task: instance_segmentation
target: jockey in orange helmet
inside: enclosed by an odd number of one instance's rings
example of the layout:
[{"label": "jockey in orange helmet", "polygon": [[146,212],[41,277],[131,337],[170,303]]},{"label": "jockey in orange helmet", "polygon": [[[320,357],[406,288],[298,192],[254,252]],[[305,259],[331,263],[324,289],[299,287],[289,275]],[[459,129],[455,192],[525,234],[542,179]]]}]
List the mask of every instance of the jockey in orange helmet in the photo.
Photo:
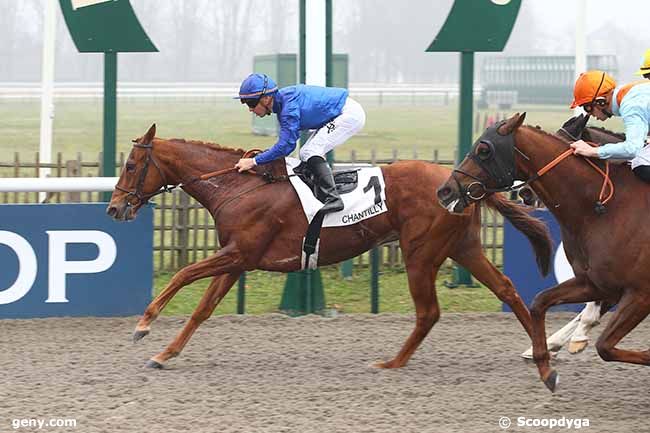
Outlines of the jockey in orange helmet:
[{"label": "jockey in orange helmet", "polygon": [[631,83],[617,87],[614,79],[608,74],[602,71],[589,71],[580,75],[575,84],[574,91],[574,98],[571,108],[581,106],[586,112],[599,120],[604,121],[613,116],[621,116],[625,125],[626,140],[619,143],[609,143],[599,147],[593,147],[580,139],[571,144],[575,154],[603,159],[620,159],[631,160],[632,168],[635,174],[644,181],[650,182],[650,146],[645,146],[650,124],[650,81],[645,80]]}]

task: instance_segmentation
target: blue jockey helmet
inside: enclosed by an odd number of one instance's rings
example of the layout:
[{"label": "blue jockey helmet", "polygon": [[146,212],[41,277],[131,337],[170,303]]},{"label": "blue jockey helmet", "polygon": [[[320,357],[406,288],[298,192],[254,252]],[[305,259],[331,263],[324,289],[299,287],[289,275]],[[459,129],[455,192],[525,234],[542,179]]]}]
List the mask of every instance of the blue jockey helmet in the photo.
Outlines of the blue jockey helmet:
[{"label": "blue jockey helmet", "polygon": [[274,80],[265,74],[253,73],[246,78],[240,86],[239,95],[233,99],[258,99],[263,96],[272,94],[278,91],[278,87]]}]

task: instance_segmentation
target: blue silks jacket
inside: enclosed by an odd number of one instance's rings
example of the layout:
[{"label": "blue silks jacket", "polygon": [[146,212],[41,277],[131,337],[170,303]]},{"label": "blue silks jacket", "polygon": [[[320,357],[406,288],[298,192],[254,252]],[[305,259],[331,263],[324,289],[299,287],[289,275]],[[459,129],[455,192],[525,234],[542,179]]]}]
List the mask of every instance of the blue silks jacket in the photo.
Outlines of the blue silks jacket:
[{"label": "blue silks jacket", "polygon": [[255,158],[256,164],[264,164],[288,155],[294,150],[302,130],[318,129],[336,117],[340,114],[348,96],[348,89],[305,85],[296,85],[282,88],[275,94],[272,111],[277,114],[280,127],[278,141],[269,149],[259,154]]}]

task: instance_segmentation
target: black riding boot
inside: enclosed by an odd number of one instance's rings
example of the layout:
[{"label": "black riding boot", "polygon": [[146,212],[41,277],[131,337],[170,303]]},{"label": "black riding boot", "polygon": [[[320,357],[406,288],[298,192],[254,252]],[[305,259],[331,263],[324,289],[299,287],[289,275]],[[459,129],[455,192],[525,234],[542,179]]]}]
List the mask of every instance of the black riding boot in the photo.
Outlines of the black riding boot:
[{"label": "black riding boot", "polygon": [[340,211],[344,208],[344,204],[337,191],[331,169],[326,160],[319,156],[312,156],[307,162],[308,166],[314,175],[316,186],[321,192],[324,197],[324,205],[321,211],[325,214],[327,213]]}]

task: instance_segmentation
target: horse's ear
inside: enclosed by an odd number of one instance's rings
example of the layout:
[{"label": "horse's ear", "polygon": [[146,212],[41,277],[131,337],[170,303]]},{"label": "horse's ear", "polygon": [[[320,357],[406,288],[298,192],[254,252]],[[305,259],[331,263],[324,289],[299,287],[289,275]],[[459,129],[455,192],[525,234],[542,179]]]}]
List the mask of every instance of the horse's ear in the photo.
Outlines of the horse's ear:
[{"label": "horse's ear", "polygon": [[155,123],[154,123],[143,137],[142,143],[150,143],[153,139],[155,137],[156,131],[156,127]]},{"label": "horse's ear", "polygon": [[518,128],[522,125],[524,121],[526,116],[526,112],[520,113],[522,114],[517,113],[518,117],[515,127],[512,129],[516,129]]},{"label": "horse's ear", "polygon": [[499,128],[498,133],[501,135],[509,135],[522,125],[526,116],[525,112],[521,114],[517,113],[510,118]]}]

